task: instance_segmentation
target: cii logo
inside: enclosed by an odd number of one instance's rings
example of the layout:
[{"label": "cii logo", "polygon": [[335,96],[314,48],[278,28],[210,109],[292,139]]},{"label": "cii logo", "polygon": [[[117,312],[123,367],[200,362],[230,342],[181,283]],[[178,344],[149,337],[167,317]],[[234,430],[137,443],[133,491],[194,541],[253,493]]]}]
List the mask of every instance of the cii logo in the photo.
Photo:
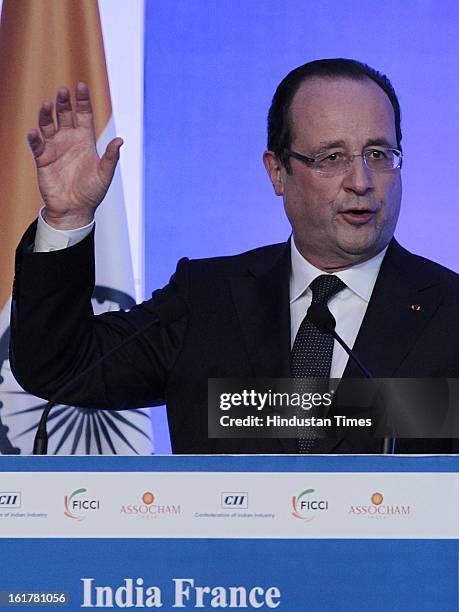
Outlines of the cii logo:
[{"label": "cii logo", "polygon": [[93,511],[100,510],[100,500],[93,499],[89,499],[83,494],[87,493],[87,488],[79,488],[74,491],[68,496],[64,496],[64,515],[69,518],[79,521],[84,520],[88,511]]},{"label": "cii logo", "polygon": [[222,492],[221,495],[221,508],[233,508],[248,509],[248,492]]},{"label": "cii logo", "polygon": [[295,518],[299,519],[305,522],[311,522],[316,512],[328,510],[328,500],[318,499],[312,494],[316,491],[313,489],[306,489],[296,496],[293,496],[292,501],[292,505],[293,509],[292,514]]},{"label": "cii logo", "polygon": [[21,492],[0,492],[0,509],[5,508],[21,508]]}]

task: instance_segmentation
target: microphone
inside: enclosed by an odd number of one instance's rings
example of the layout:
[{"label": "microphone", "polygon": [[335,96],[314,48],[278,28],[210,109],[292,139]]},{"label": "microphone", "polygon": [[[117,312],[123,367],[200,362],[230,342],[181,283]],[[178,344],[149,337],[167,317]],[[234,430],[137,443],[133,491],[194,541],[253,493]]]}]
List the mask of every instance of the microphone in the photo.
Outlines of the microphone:
[{"label": "microphone", "polygon": [[152,320],[127,337],[121,342],[73,378],[54,394],[50,399],[42,414],[34,441],[33,450],[33,455],[46,455],[48,446],[47,421],[50,411],[64,393],[82,379],[95,370],[110,357],[133,340],[143,334],[152,327],[157,326],[166,327],[182,317],[188,312],[188,307],[184,299],[179,296],[173,296],[171,299],[158,305],[157,307],[143,306],[152,313]]},{"label": "microphone", "polygon": [[[307,319],[322,332],[330,334],[342,347],[355,364],[356,364],[365,377],[372,381],[376,388],[380,390],[372,373],[367,369],[354,352],[335,331],[336,321],[329,309],[328,306],[322,303],[311,303],[306,315]],[[381,452],[384,454],[394,454],[395,448],[396,438],[392,437],[387,437],[383,439]]]},{"label": "microphone", "polygon": [[307,312],[307,319],[319,329],[322,333],[328,333],[334,337],[343,348],[349,356],[359,368],[366,378],[374,380],[373,374],[365,367],[357,356],[344,341],[335,331],[336,321],[329,309],[326,305],[319,303],[312,303]]}]

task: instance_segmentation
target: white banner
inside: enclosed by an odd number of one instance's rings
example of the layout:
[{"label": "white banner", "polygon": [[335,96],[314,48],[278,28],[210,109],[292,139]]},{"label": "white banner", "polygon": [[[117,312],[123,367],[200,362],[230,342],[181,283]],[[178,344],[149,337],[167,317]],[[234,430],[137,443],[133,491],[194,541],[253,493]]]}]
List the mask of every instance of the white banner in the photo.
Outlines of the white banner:
[{"label": "white banner", "polygon": [[304,538],[399,539],[459,539],[459,474],[452,473],[292,473],[124,472],[80,472],[22,473],[2,473],[0,496],[0,537],[5,538],[225,538],[300,539]]}]

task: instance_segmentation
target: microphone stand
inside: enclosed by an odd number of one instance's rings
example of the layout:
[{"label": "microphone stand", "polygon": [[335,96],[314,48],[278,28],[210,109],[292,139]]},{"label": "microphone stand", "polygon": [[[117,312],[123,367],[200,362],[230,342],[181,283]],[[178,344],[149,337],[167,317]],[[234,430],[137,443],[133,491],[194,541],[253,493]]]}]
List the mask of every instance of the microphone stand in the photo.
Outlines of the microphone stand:
[{"label": "microphone stand", "polygon": [[[329,309],[326,305],[318,303],[313,303],[309,308],[307,314],[308,320],[313,324],[321,331],[330,334],[341,346],[358,367],[365,377],[372,381],[378,391],[380,390],[373,375],[364,365],[357,356],[337,333],[335,330],[336,321]],[[395,454],[396,437],[384,437],[381,446],[381,454]]]}]

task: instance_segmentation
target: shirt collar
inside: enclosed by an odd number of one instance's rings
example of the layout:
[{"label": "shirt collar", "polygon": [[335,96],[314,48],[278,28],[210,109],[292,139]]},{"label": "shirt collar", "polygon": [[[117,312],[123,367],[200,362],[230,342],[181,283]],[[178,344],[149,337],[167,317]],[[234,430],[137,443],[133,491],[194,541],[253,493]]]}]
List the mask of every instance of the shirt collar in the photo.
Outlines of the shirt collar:
[{"label": "shirt collar", "polygon": [[[362,263],[341,271],[335,273],[346,285],[349,289],[365,301],[369,302],[379,271],[383,259],[387,250],[387,246],[385,249],[372,258]],[[292,303],[302,296],[314,279],[325,272],[315,267],[302,256],[299,252],[292,237],[291,242],[291,265],[290,288],[290,303]]]}]

